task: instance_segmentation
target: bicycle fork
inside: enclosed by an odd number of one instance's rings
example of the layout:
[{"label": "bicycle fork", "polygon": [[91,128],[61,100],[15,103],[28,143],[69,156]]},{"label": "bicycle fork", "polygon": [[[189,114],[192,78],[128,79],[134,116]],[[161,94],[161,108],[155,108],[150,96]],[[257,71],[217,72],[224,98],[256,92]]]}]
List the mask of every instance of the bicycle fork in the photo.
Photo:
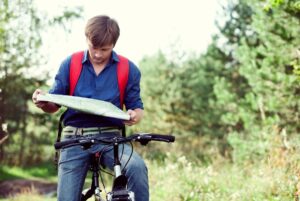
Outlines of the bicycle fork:
[{"label": "bicycle fork", "polygon": [[113,182],[112,191],[107,194],[107,200],[110,201],[118,200],[131,201],[135,201],[134,194],[132,191],[128,191],[127,188],[127,178],[123,173],[122,175],[121,167],[121,163],[119,159],[119,145],[116,141],[114,144],[114,170],[115,178]]},{"label": "bicycle fork", "polygon": [[101,197],[100,192],[101,194],[101,191],[99,185],[99,164],[100,154],[98,151],[97,154],[96,152],[92,158],[92,161],[91,170],[93,172],[92,175],[92,181],[91,188],[86,191],[86,192],[82,194],[82,196],[81,200],[84,201],[85,201],[93,195],[95,196],[95,200],[98,201],[104,201]]},{"label": "bicycle fork", "polygon": [[101,191],[99,185],[99,164],[100,154],[98,151],[95,155],[93,163],[94,163],[93,167],[96,169],[93,170],[92,181],[92,186],[94,186],[94,190],[95,200],[98,201],[104,201],[101,197],[100,192],[101,194]]}]

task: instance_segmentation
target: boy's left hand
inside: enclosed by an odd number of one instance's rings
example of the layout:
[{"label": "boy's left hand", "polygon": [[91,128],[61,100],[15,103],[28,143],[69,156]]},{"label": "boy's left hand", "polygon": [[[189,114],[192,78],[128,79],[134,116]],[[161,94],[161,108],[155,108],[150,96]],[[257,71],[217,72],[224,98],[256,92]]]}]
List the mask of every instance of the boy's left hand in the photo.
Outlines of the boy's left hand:
[{"label": "boy's left hand", "polygon": [[143,110],[138,108],[134,110],[129,109],[127,112],[128,115],[129,113],[130,119],[131,120],[125,121],[124,120],[124,124],[130,126],[136,124],[142,119],[143,115]]}]

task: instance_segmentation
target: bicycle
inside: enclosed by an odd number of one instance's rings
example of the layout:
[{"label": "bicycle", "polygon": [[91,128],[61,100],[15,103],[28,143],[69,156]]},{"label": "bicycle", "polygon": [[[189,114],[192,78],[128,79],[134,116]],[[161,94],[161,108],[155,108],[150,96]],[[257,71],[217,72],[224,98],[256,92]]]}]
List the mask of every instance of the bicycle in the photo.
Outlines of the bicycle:
[{"label": "bicycle", "polygon": [[[130,143],[133,151],[132,141],[136,141],[143,145],[147,145],[151,141],[173,142],[175,141],[175,137],[171,135],[164,135],[149,133],[138,133],[127,137],[118,136],[113,138],[103,137],[95,136],[97,137],[90,137],[80,138],[59,142],[55,143],[55,149],[60,149],[80,145],[84,149],[89,149],[93,145],[103,143],[109,146],[113,146],[114,159],[113,172],[114,178],[111,192],[107,192],[106,199],[108,201],[134,201],[134,192],[127,190],[127,178],[122,172],[121,167],[121,163],[119,157],[119,144]],[[81,201],[85,201],[94,195],[96,201],[104,201],[101,195],[102,190],[100,189],[99,182],[99,171],[101,171],[101,166],[100,162],[101,156],[101,152],[106,150],[103,150],[92,155],[92,161],[90,169],[92,173],[92,183],[90,188],[82,192]],[[128,160],[130,160],[130,156]]]}]

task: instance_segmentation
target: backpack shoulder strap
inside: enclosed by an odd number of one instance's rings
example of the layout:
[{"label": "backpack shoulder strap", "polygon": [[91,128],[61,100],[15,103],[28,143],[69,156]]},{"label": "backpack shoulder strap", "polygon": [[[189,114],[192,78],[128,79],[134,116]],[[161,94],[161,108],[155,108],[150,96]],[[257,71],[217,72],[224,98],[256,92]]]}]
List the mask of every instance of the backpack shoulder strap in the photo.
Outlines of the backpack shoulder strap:
[{"label": "backpack shoulder strap", "polygon": [[[129,60],[126,58],[118,54],[119,62],[117,65],[117,72],[118,84],[120,96],[120,103],[122,109],[123,107],[124,102],[125,90],[127,85],[129,74]],[[125,137],[126,137],[126,128],[124,124],[121,128],[122,130],[122,136]]]},{"label": "backpack shoulder strap", "polygon": [[[71,58],[69,76],[69,83],[70,87],[69,91],[69,95],[73,95],[77,83],[82,69],[82,60],[84,55],[84,51],[80,51],[73,54],[72,54]],[[60,142],[61,138],[61,135],[63,127],[63,119],[65,115],[66,111],[60,116],[60,117],[58,125],[57,137],[56,142]],[[57,169],[58,165],[59,153],[57,150],[55,154],[55,159],[54,159],[56,167]]]},{"label": "backpack shoulder strap", "polygon": [[125,92],[126,86],[128,81],[129,71],[129,60],[126,58],[118,54],[119,62],[117,66],[117,74],[118,82],[120,97],[120,102],[121,108],[123,108]]},{"label": "backpack shoulder strap", "polygon": [[74,93],[75,88],[81,73],[82,67],[82,60],[84,55],[84,51],[80,51],[75,53],[71,56],[70,69],[70,73],[69,77],[70,83],[69,81],[70,87],[69,95],[73,95]]}]

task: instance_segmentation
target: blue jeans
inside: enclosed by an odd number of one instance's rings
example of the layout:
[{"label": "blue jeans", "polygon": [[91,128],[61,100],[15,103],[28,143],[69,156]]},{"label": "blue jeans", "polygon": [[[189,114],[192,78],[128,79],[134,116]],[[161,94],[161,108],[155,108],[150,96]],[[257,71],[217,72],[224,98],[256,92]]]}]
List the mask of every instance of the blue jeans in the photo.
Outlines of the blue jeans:
[{"label": "blue jeans", "polygon": [[[64,149],[61,150],[59,163],[58,176],[58,187],[57,191],[58,195],[58,201],[80,201],[85,178],[90,165],[91,160],[91,154],[101,150],[107,145],[98,144],[100,145],[95,145],[88,150],[84,150],[79,146],[75,146]],[[125,174],[128,179],[128,190],[135,192],[135,201],[149,201],[149,197],[148,174],[147,168],[142,158],[134,151],[130,160],[125,169]],[[113,149],[111,148],[102,156],[103,163],[107,168],[113,169]],[[131,152],[131,147],[125,143],[123,154],[121,160],[122,167],[126,164]],[[123,145],[119,145],[119,155],[121,156],[122,149]]]}]

